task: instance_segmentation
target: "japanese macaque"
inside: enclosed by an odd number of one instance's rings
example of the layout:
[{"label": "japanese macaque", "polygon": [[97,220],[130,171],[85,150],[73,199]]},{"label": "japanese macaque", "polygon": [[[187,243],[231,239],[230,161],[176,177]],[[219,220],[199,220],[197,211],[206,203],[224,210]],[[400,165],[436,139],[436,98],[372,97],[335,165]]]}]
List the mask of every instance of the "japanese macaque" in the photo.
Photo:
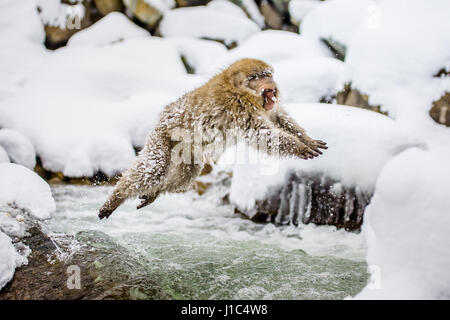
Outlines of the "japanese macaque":
[{"label": "japanese macaque", "polygon": [[[190,188],[196,178],[201,172],[205,162],[211,160],[204,147],[213,142],[215,135],[215,140],[224,143],[223,134],[233,132],[239,139],[227,139],[226,144],[219,148],[214,148],[213,158],[217,158],[226,148],[242,139],[249,143],[257,141],[258,145],[265,144],[264,152],[281,157],[297,157],[301,159],[311,159],[323,153],[319,149],[327,149],[326,143],[309,137],[305,132],[283,109],[279,102],[279,91],[272,77],[273,73],[272,67],[262,61],[253,59],[243,59],[236,62],[202,86],[184,95],[176,101],[166,106],[162,112],[159,122],[150,134],[144,147],[139,154],[134,164],[123,174],[109,198],[101,208],[99,214],[100,219],[109,217],[115,209],[129,197],[138,197],[143,201],[136,207],[139,209],[153,202],[163,192],[183,192]],[[203,137],[199,140],[194,132],[203,131]],[[219,140],[216,135],[210,132],[221,132],[222,136]]]}]

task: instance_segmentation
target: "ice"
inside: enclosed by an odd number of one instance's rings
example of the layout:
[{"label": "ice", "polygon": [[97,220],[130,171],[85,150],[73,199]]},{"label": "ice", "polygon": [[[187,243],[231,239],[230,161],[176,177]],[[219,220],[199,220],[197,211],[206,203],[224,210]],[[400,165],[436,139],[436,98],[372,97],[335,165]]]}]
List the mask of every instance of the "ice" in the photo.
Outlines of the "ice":
[{"label": "ice", "polygon": [[28,138],[19,132],[15,130],[11,129],[0,129],[0,146],[6,151],[10,161],[24,166],[28,168],[33,170],[36,164],[36,153],[33,145]]},{"label": "ice", "polygon": [[108,44],[133,38],[145,37],[149,37],[150,33],[144,29],[139,27],[128,19],[126,16],[121,13],[115,12],[111,12],[93,25],[88,28],[76,33],[69,39],[68,44],[69,46],[80,45],[97,45],[99,46]]},{"label": "ice", "polygon": [[20,165],[14,164],[8,164],[2,163],[0,166],[0,204],[3,206],[8,205],[14,208],[18,208],[23,210],[31,216],[38,219],[45,219],[50,218],[51,214],[55,211],[55,203],[48,184],[34,172]]}]

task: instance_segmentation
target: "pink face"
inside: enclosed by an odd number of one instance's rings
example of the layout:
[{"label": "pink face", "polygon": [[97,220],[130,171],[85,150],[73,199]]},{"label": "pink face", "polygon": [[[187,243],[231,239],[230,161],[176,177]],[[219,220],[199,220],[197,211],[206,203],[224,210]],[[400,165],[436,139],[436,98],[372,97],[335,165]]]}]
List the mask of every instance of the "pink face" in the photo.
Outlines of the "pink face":
[{"label": "pink face", "polygon": [[264,109],[268,111],[272,109],[277,101],[278,92],[276,84],[272,77],[271,72],[266,72],[261,75],[253,76],[248,79],[248,85],[256,94],[261,96],[263,100],[263,105]]}]

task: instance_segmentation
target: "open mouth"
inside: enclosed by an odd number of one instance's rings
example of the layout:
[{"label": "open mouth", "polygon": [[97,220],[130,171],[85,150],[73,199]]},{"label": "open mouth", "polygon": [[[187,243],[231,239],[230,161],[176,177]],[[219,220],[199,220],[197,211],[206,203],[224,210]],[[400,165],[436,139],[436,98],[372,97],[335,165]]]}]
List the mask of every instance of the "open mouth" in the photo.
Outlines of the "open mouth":
[{"label": "open mouth", "polygon": [[267,110],[271,110],[274,106],[277,100],[276,95],[276,90],[274,89],[264,89],[262,94],[264,98],[264,108]]}]

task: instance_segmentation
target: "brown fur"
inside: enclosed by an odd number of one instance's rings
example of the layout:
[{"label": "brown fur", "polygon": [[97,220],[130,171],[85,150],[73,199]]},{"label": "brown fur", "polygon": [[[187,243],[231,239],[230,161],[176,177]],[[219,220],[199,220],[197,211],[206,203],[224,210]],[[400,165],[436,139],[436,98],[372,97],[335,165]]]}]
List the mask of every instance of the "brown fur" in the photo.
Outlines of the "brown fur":
[{"label": "brown fur", "polygon": [[[203,130],[213,129],[223,132],[232,128],[241,138],[254,139],[270,144],[274,136],[278,137],[278,150],[267,152],[281,156],[291,156],[306,159],[312,158],[322,153],[319,148],[326,149],[325,142],[309,138],[305,132],[282,108],[277,102],[271,102],[278,98],[278,90],[272,78],[272,68],[263,61],[252,59],[244,59],[236,62],[202,86],[184,95],[176,101],[166,106],[161,114],[159,123],[154,129],[132,167],[125,172],[117,184],[112,194],[102,207],[99,214],[100,218],[108,217],[126,198],[139,196],[143,200],[138,208],[148,205],[155,200],[161,192],[182,192],[190,188],[202,169],[205,161],[204,156],[200,162],[178,163],[174,161],[179,145],[173,138],[174,130],[182,128],[192,132],[199,128]],[[193,158],[196,148],[194,138],[190,135],[191,152]]]}]

